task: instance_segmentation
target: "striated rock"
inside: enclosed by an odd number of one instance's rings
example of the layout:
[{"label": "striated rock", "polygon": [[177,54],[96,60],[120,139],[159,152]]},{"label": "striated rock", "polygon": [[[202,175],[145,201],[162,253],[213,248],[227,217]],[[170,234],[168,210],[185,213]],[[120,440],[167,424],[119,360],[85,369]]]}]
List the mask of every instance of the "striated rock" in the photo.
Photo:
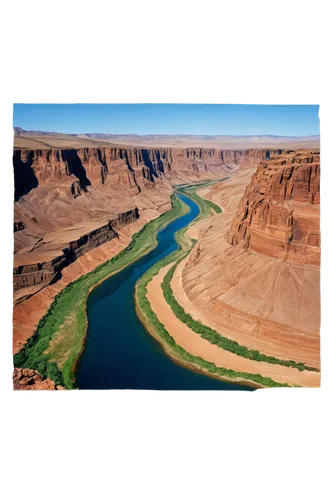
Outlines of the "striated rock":
[{"label": "striated rock", "polygon": [[247,249],[283,260],[319,266],[320,260],[320,165],[319,152],[297,152],[289,151],[278,157],[273,157],[258,168],[246,189],[228,234],[228,242],[234,246],[240,243]]},{"label": "striated rock", "polygon": [[98,187],[107,183],[121,189],[128,189],[137,194],[144,187],[149,187],[157,181],[164,177],[171,179],[186,174],[190,175],[222,170],[230,165],[252,165],[270,157],[270,155],[278,153],[282,150],[246,150],[240,151],[197,148],[178,149],[174,148],[149,149],[128,147],[102,147],[98,148],[33,150],[15,150],[13,158],[15,178],[16,198],[17,200],[32,189],[40,185],[57,184],[69,184],[68,195],[77,196],[89,186]]},{"label": "striated rock", "polygon": [[[15,290],[25,287],[33,286],[42,283],[47,284],[55,281],[61,277],[61,271],[71,263],[75,261],[91,249],[96,248],[117,236],[116,230],[137,220],[139,216],[138,209],[136,208],[123,213],[117,214],[106,224],[82,235],[80,229],[75,232],[80,234],[77,240],[68,242],[68,246],[62,248],[61,253],[51,260],[44,262],[40,261],[36,263],[32,262],[33,255],[23,256],[16,258],[16,262],[28,260],[28,263],[14,267],[13,274],[13,285]],[[60,236],[57,231],[52,237],[48,234],[49,243],[44,244],[40,249],[45,253],[56,244],[61,244],[64,242],[57,240]],[[35,257],[39,260],[40,253],[39,251]],[[68,231],[70,237],[73,233]]]}]

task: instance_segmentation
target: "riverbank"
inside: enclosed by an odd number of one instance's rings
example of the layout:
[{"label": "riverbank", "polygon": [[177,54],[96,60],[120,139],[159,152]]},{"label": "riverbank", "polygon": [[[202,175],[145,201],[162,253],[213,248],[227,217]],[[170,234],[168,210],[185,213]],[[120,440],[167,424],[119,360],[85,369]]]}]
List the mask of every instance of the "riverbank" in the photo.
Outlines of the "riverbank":
[{"label": "riverbank", "polygon": [[184,186],[177,187],[177,191],[183,194],[194,201],[198,205],[200,209],[200,220],[210,216],[213,213],[222,213],[222,208],[213,202],[198,195],[197,192],[199,189],[208,188],[212,185],[214,185],[227,179],[226,178],[219,181],[203,182],[196,185]]},{"label": "riverbank", "polygon": [[249,388],[239,384],[231,384],[189,369],[182,364],[174,362],[170,356],[166,356],[159,343],[152,338],[139,320],[135,310],[135,287],[140,278],[155,265],[178,249],[174,234],[182,234],[200,212],[197,204],[179,193],[179,198],[191,208],[190,212],[175,220],[158,233],[158,245],[153,251],[111,278],[106,280],[89,295],[87,306],[89,327],[87,342],[76,371],[77,386],[81,389],[133,389],[156,390],[249,390]]},{"label": "riverbank", "polygon": [[[242,381],[258,387],[270,387],[290,385],[316,386],[318,375],[314,369],[303,364],[267,356],[257,351],[251,350],[218,334],[201,323],[193,320],[179,305],[173,296],[170,283],[177,265],[187,256],[194,243],[185,235],[186,229],[176,236],[180,246],[179,250],[149,270],[138,283],[136,287],[136,306],[139,317],[147,329],[161,344],[166,352],[174,359],[188,367],[206,372],[224,380]],[[207,212],[216,205],[204,207],[206,201],[193,192],[191,197],[195,202],[200,199],[200,215],[195,222],[207,216]],[[187,193],[184,187],[183,194]],[[224,367],[233,368],[228,370]]]},{"label": "riverbank", "polygon": [[[180,280],[179,268],[184,268],[186,259],[177,266],[176,264],[169,268],[162,281],[161,286],[165,300],[169,305],[176,317],[185,324],[189,325],[192,330],[206,340],[222,349],[230,352],[247,359],[254,361],[260,361],[291,368],[294,368],[300,371],[307,371],[318,372],[318,370],[303,363],[296,363],[296,361],[280,359],[272,356],[268,356],[256,350],[250,349],[232,340],[225,337],[211,328],[196,320],[189,314],[185,310],[177,301],[174,295],[174,290],[176,282],[175,278],[175,272],[178,267],[178,280]],[[171,284],[173,281],[173,289]]]},{"label": "riverbank", "polygon": [[[153,326],[152,321],[148,319],[146,314],[142,310],[139,305],[139,302],[136,298],[136,312],[137,316],[141,322],[147,332],[158,342],[166,355],[173,360],[173,362],[187,369],[221,381],[230,382],[230,378],[217,375],[202,367],[198,364],[191,362],[186,362],[186,360],[175,353],[171,346],[169,346],[167,341],[163,341],[161,336],[161,332],[157,328]],[[264,386],[250,381],[246,381],[243,379],[238,379],[234,378],[233,382],[246,387],[250,387],[255,389],[264,387]]]},{"label": "riverbank", "polygon": [[[222,348],[215,342],[201,335],[188,324],[177,317],[166,299],[163,284],[165,277],[173,268],[173,262],[158,271],[149,282],[146,287],[146,296],[152,310],[159,322],[169,332],[176,344],[192,356],[192,361],[197,368],[203,367],[204,371],[208,370],[221,375],[222,380],[235,379],[238,384],[241,380],[245,381],[258,382],[258,387],[275,387],[286,384],[290,386],[295,385],[311,387],[315,386],[317,373],[306,371],[301,372],[296,369],[262,361],[256,361]],[[181,358],[184,353],[176,350],[176,355],[180,354]],[[184,360],[188,363],[188,354]]]},{"label": "riverbank", "polygon": [[83,348],[87,329],[86,301],[91,290],[107,278],[119,272],[154,249],[157,243],[156,236],[158,231],[175,219],[182,216],[189,209],[173,195],[172,200],[172,209],[150,222],[141,230],[135,234],[129,246],[109,261],[70,284],[61,292],[57,296],[46,314],[39,323],[35,333],[21,351],[14,356],[14,366],[38,370],[41,374],[70,389],[74,388],[74,369]]},{"label": "riverbank", "polygon": [[[14,305],[13,310],[13,354],[17,353],[22,349],[29,338],[33,335],[37,328],[40,320],[44,317],[56,296],[72,282],[84,275],[89,273],[118,254],[129,245],[135,233],[139,232],[146,224],[162,215],[171,209],[171,202],[172,186],[159,184],[155,189],[143,192],[131,198],[130,204],[139,208],[139,218],[134,222],[129,223],[117,230],[117,237],[86,252],[61,271],[60,279],[50,285],[46,280],[42,287],[38,285],[18,290],[13,294]],[[119,208],[128,198],[128,193],[122,197],[120,190],[108,198],[107,212],[110,216],[118,205]],[[97,220],[102,216],[101,212],[95,212],[92,205],[88,219]],[[15,238],[21,238],[22,231],[15,233]]]},{"label": "riverbank", "polygon": [[[251,387],[277,387],[286,386],[289,384],[278,383],[268,377],[264,377],[260,375],[241,372],[224,368],[204,359],[196,354],[192,354],[178,344],[174,338],[169,332],[163,323],[159,320],[158,316],[151,306],[150,300],[158,295],[158,288],[151,292],[148,299],[148,287],[154,278],[167,269],[177,260],[177,264],[186,256],[192,247],[194,242],[185,236],[186,228],[177,234],[176,237],[179,247],[175,252],[158,262],[146,272],[138,282],[136,286],[135,298],[136,302],[136,310],[141,321],[149,332],[161,345],[166,353],[180,364],[195,371],[199,371],[211,376],[225,381],[245,384]],[[212,208],[201,209],[205,204],[205,200],[201,198],[199,207],[200,211],[196,222],[205,217]],[[187,194],[183,189],[183,194],[187,196]],[[172,314],[172,310],[167,312]],[[197,335],[193,332],[193,336]]]}]

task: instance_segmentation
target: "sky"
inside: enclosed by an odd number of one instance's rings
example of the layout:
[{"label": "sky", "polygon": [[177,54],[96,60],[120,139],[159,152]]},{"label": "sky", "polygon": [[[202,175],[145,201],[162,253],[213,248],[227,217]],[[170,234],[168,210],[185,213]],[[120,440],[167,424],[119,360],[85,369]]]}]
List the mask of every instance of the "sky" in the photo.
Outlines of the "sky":
[{"label": "sky", "polygon": [[78,134],[87,133],[134,134],[187,134],[210,135],[267,135],[296,136],[319,135],[319,105],[247,105],[179,104],[14,104],[14,126],[27,130],[35,130]]}]

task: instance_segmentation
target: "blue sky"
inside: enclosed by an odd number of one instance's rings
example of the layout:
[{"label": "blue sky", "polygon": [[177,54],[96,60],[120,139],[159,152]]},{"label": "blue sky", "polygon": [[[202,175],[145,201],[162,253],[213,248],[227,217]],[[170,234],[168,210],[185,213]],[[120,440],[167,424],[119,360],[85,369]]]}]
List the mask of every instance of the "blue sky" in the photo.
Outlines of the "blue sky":
[{"label": "blue sky", "polygon": [[173,104],[14,104],[14,125],[27,130],[37,130],[54,132],[73,133],[150,134],[191,134],[214,135],[273,135],[292,136],[319,135],[319,106],[315,105],[241,105]]}]

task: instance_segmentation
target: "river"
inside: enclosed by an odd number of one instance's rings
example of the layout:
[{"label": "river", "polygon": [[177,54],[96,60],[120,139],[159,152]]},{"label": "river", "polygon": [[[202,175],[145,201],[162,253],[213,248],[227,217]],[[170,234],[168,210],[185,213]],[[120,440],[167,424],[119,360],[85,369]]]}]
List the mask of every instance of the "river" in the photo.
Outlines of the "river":
[{"label": "river", "polygon": [[136,315],[134,294],[136,281],[155,263],[178,248],[174,233],[190,224],[199,214],[199,208],[197,204],[185,196],[178,194],[179,198],[190,207],[190,211],[160,230],[157,236],[158,244],[155,249],[117,274],[107,279],[90,293],[87,303],[88,327],[86,344],[76,370],[76,383],[79,389],[141,389],[164,390],[251,390],[250,388],[236,384],[227,383],[188,369],[176,363],[166,355],[160,345],[146,330]]}]

